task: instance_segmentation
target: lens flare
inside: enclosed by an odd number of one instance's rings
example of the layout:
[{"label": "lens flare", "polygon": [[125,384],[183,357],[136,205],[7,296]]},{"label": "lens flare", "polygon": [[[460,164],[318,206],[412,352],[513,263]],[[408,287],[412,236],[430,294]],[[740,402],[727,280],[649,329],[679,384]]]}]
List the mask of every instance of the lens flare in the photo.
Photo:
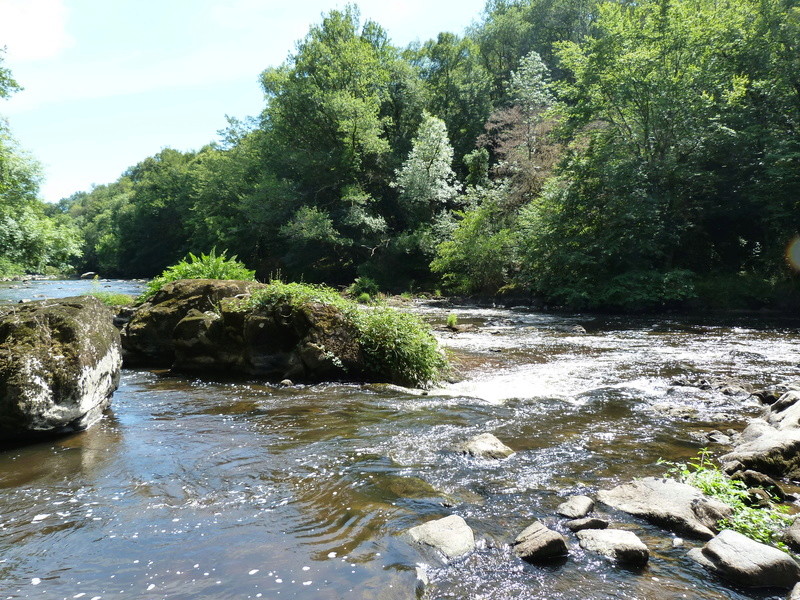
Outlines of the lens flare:
[{"label": "lens flare", "polygon": [[786,251],[786,255],[787,261],[791,268],[797,271],[800,271],[800,236],[793,239],[789,244]]}]

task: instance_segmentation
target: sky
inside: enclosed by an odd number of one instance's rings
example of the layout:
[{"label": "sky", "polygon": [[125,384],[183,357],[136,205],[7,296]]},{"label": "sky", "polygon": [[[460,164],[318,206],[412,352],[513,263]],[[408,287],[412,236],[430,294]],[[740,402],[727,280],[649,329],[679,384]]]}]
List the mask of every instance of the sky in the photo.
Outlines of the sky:
[{"label": "sky", "polygon": [[[322,14],[345,6],[345,1],[325,0],[0,0],[0,47],[5,46],[4,64],[24,90],[0,102],[0,116],[7,118],[12,132],[23,148],[42,164],[44,175],[40,196],[50,202],[116,180],[124,170],[166,147],[191,151],[219,138],[216,133],[227,125],[225,115],[241,118],[260,113],[264,101],[257,77],[265,68],[281,64]],[[361,0],[358,4],[363,18],[373,19],[383,26],[396,46],[433,38],[443,30],[461,34],[480,15],[486,0]]]}]

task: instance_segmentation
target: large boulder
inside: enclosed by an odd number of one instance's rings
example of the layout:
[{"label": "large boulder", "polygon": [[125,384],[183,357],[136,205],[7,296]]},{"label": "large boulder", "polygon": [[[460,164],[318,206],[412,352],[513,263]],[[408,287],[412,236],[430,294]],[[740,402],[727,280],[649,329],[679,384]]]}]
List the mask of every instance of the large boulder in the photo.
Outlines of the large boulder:
[{"label": "large boulder", "polygon": [[126,364],[136,364],[171,367],[175,357],[175,349],[173,333],[178,323],[193,311],[205,312],[215,310],[223,298],[228,298],[248,293],[264,284],[248,281],[195,279],[168,282],[148,301],[137,307],[130,319],[123,329],[122,338]]},{"label": "large boulder", "polygon": [[617,561],[637,566],[645,565],[649,559],[649,551],[645,544],[631,531],[615,529],[587,529],[576,532],[581,547],[587,550],[601,554]]},{"label": "large boulder", "polygon": [[436,549],[448,559],[458,558],[472,551],[475,547],[474,535],[472,530],[462,517],[455,514],[441,519],[433,520],[412,528],[406,532],[407,538],[414,544]]},{"label": "large boulder", "polygon": [[59,433],[85,429],[100,418],[119,382],[121,362],[120,335],[113,325],[111,311],[95,298],[86,296],[33,302],[4,308],[0,312],[0,441],[16,441],[47,433]]},{"label": "large boulder", "polygon": [[669,479],[644,478],[598,493],[598,500],[608,505],[633,515],[642,517],[655,524],[679,533],[693,536],[703,539],[713,538],[717,522],[732,515],[732,509],[723,503],[708,497],[692,486]]},{"label": "large boulder", "polygon": [[773,547],[757,542],[737,532],[730,530],[724,530],[706,544],[703,548],[690,551],[690,556],[709,569],[737,584],[748,587],[775,587],[792,588],[800,579],[800,567],[794,559],[786,553]]},{"label": "large boulder", "polygon": [[785,477],[796,478],[800,477],[800,401],[800,393],[796,391],[788,391],[769,407],[763,419],[756,419],[751,422],[742,434],[738,443],[734,450],[720,458],[724,468],[729,473],[750,470],[777,477]]},{"label": "large boulder", "polygon": [[517,536],[512,545],[515,553],[518,557],[530,562],[543,561],[568,555],[567,545],[564,536],[548,528],[540,522],[536,521],[525,529]]},{"label": "large boulder", "polygon": [[138,307],[123,330],[122,340],[127,364],[145,364],[187,372],[213,372],[263,377],[272,380],[316,381],[358,378],[363,375],[364,362],[352,325],[339,308],[330,305],[314,303],[298,307],[245,308],[240,300],[266,285],[254,282],[218,280],[179,280],[167,284],[149,301]]}]

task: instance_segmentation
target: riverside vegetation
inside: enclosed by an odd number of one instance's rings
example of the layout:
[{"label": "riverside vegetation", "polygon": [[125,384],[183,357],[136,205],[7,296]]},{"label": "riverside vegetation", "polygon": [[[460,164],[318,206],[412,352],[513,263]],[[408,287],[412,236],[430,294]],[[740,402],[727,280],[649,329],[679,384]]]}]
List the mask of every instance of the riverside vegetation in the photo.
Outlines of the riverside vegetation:
[{"label": "riverside vegetation", "polygon": [[[797,307],[800,252],[796,217],[800,172],[800,9],[793,0],[648,0],[629,4],[597,0],[490,0],[471,28],[400,48],[377,22],[362,20],[355,5],[328,12],[308,32],[285,62],[260,74],[266,103],[260,115],[231,122],[218,140],[191,152],[167,148],[127,169],[118,180],[46,206],[36,199],[39,177],[34,161],[21,151],[4,124],[0,128],[0,272],[75,268],[111,276],[152,277],[187,254],[226,248],[263,279],[279,270],[290,279],[338,285],[371,278],[382,291],[441,289],[450,293],[486,295],[505,293],[574,308],[640,309],[678,306],[732,308]],[[0,98],[20,89],[0,62]]]}]

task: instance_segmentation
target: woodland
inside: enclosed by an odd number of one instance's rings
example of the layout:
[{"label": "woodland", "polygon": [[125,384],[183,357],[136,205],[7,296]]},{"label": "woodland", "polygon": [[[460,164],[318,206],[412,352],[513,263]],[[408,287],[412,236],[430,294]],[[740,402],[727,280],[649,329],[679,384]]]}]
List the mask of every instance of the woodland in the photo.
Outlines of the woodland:
[{"label": "woodland", "polygon": [[[188,151],[166,148],[128,168],[117,180],[46,205],[38,196],[40,169],[0,119],[0,274],[96,271],[106,277],[153,277],[191,252],[226,252],[266,278],[345,286],[357,281],[385,292],[426,292],[473,297],[508,296],[571,309],[639,310],[678,307],[737,309],[800,307],[800,278],[786,251],[800,236],[800,2],[796,0],[490,0],[469,30],[398,48],[380,24],[362,19],[355,4],[323,15],[281,65],[267,68],[259,75],[265,102],[260,115],[234,120],[205,147]],[[0,61],[0,98],[20,88]]]}]

